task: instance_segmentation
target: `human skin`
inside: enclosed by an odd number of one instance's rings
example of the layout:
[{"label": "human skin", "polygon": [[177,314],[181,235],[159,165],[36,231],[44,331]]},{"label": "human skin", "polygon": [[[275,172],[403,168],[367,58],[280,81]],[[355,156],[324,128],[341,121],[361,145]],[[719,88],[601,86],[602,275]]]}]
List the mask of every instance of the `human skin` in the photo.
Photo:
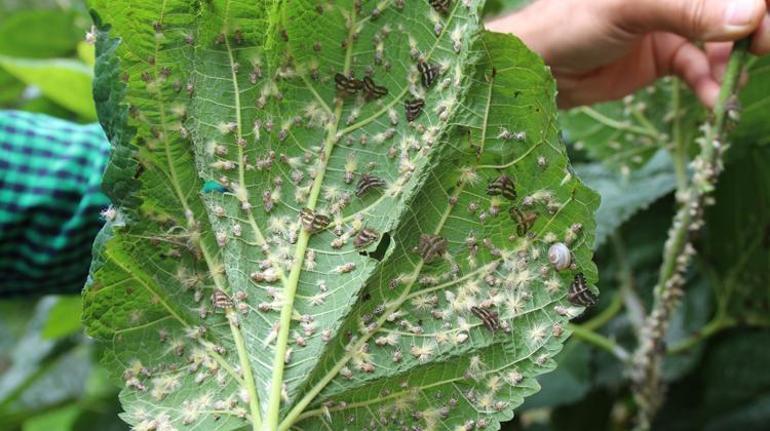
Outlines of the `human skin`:
[{"label": "human skin", "polygon": [[770,53],[770,0],[538,0],[522,10],[490,21],[486,27],[492,31],[513,33],[544,58],[557,81],[559,107],[568,108],[621,98],[663,76],[675,75],[683,79],[706,106],[713,107],[718,97],[720,83],[734,41],[752,35],[751,52],[760,55]]}]

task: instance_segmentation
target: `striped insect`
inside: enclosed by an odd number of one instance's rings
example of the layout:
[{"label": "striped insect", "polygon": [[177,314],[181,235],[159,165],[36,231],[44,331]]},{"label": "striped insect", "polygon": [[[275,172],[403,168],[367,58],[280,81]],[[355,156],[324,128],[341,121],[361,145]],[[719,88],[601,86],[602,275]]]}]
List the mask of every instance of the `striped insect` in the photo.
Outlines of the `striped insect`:
[{"label": "striped insect", "polygon": [[594,293],[591,292],[582,273],[576,273],[570,287],[568,293],[568,298],[569,302],[575,305],[586,307],[589,307],[595,304],[597,299]]},{"label": "striped insect", "polygon": [[316,233],[322,231],[331,223],[331,219],[327,216],[322,214],[316,213],[311,209],[307,208],[303,208],[300,213],[300,220],[305,230],[310,233]]},{"label": "striped insect", "polygon": [[425,61],[421,61],[417,63],[417,68],[420,74],[421,80],[423,87],[428,88],[432,87],[439,75],[439,66],[431,64]]},{"label": "striped insect", "polygon": [[428,234],[421,234],[416,250],[422,258],[426,264],[432,262],[441,257],[446,253],[448,246],[448,241],[444,238],[438,235]]},{"label": "striped insect", "polygon": [[215,289],[212,294],[211,300],[213,305],[215,308],[224,310],[230,308],[234,306],[232,299],[223,291],[220,289]]},{"label": "striped insect", "polygon": [[336,73],[334,78],[337,91],[343,95],[351,95],[355,94],[359,91],[364,88],[364,83],[360,80],[353,78],[346,77],[344,74]]},{"label": "striped insect", "polygon": [[363,228],[357,235],[354,239],[354,246],[359,249],[367,247],[379,238],[379,234],[376,230],[369,228]]},{"label": "striped insect", "polygon": [[406,118],[408,122],[411,122],[418,118],[421,114],[425,105],[425,100],[417,98],[419,99],[406,100],[405,104]]},{"label": "striped insect", "polygon": [[474,315],[480,319],[488,330],[492,332],[496,332],[500,327],[500,323],[498,317],[498,313],[488,310],[488,309],[476,306],[472,306],[470,310]]},{"label": "striped insect", "polygon": [[357,197],[361,197],[371,190],[376,189],[380,189],[386,186],[385,181],[380,178],[373,175],[368,174],[364,174],[358,181],[355,193]]},{"label": "striped insect", "polygon": [[428,0],[429,3],[433,9],[440,13],[444,14],[448,13],[451,2],[451,0]]},{"label": "striped insect", "polygon": [[368,76],[363,78],[363,89],[367,100],[378,99],[387,95],[388,93],[388,89],[382,86],[376,85],[372,79]]},{"label": "striped insect", "polygon": [[516,207],[512,207],[509,211],[510,217],[516,222],[517,228],[517,235],[521,237],[525,236],[533,226],[539,215],[538,213],[533,211],[523,212]]},{"label": "striped insect", "polygon": [[502,196],[512,201],[516,199],[517,194],[514,181],[508,175],[501,175],[487,185],[487,194],[491,196]]}]

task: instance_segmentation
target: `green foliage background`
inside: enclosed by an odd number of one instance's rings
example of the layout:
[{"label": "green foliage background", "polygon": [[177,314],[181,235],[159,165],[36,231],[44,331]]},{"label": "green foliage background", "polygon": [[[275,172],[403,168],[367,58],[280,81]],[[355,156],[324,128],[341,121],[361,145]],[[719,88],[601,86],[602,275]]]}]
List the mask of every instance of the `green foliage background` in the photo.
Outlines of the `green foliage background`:
[{"label": "green foliage background", "polygon": [[[116,416],[121,411],[117,399],[117,390],[109,380],[106,371],[98,364],[96,347],[83,333],[80,315],[81,303],[79,295],[38,298],[0,299],[0,430],[57,431],[125,430],[129,428]],[[77,122],[87,123],[97,120],[92,94],[92,84],[94,56],[93,47],[85,43],[84,36],[92,23],[84,5],[81,1],[0,0],[0,108],[37,112]]]},{"label": "green foliage background", "polygon": [[[770,61],[761,58],[751,65],[752,81],[742,93],[743,117],[739,128],[732,132],[730,159],[716,193],[717,205],[708,210],[706,230],[698,240],[697,266],[691,271],[684,305],[675,319],[668,341],[667,375],[672,387],[655,429],[668,430],[763,430],[770,421],[770,377],[766,365],[770,360],[770,286],[770,127]],[[631,349],[634,345],[635,308],[625,305],[623,290],[633,287],[642,304],[649,304],[649,288],[656,280],[662,247],[670,223],[677,172],[670,155],[673,132],[670,112],[686,112],[684,142],[697,135],[697,124],[707,116],[678,85],[669,80],[624,101],[563,113],[564,138],[569,142],[578,175],[603,196],[597,219],[596,262],[599,268],[600,304],[577,324],[604,335]],[[83,336],[79,320],[80,300],[76,297],[50,297],[37,300],[0,300],[0,423],[5,430],[87,430],[127,429],[117,417],[120,407],[104,370],[94,362],[94,344]],[[90,24],[83,6],[76,3],[62,9],[61,2],[16,2],[0,1],[0,107],[48,113],[76,121],[94,121],[95,113],[87,85],[62,86],[59,80],[90,82],[92,56],[80,42]],[[538,379],[543,389],[517,410],[517,417],[502,429],[539,431],[628,429],[633,410],[622,364],[605,351],[574,335],[557,359],[557,370]],[[487,11],[495,14],[521,2],[488,1]],[[673,111],[670,94],[681,90],[680,105]],[[38,91],[25,90],[32,84]]]}]

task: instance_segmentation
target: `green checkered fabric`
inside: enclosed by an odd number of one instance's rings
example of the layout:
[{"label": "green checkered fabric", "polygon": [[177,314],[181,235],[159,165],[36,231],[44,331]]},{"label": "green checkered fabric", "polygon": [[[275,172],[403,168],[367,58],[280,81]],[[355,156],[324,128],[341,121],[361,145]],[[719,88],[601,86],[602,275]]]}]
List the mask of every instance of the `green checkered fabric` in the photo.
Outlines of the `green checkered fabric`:
[{"label": "green checkered fabric", "polygon": [[16,111],[0,111],[0,295],[76,292],[84,285],[90,261],[92,241],[102,224],[100,213],[110,202],[100,189],[101,178],[108,158],[109,144],[98,124],[82,126],[43,115]]}]

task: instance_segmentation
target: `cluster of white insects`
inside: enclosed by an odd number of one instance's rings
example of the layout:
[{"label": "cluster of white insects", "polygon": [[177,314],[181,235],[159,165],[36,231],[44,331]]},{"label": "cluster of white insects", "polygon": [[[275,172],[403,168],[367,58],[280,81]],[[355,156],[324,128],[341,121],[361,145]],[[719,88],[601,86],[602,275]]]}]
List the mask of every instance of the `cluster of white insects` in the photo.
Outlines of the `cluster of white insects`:
[{"label": "cluster of white insects", "polygon": [[[296,98],[285,89],[304,80],[334,93],[333,105],[319,96],[308,101],[290,119],[261,115],[247,123],[239,116],[201,127],[208,139],[201,146],[206,162],[199,165],[209,179],[202,193],[213,229],[214,256],[227,256],[230,250],[250,247],[261,252],[239,276],[254,289],[232,291],[214,281],[231,275],[222,263],[207,272],[180,266],[174,276],[192,299],[192,309],[201,322],[176,335],[161,329],[159,338],[169,356],[182,358],[180,365],[152,370],[135,361],[123,375],[126,386],[161,403],[190,379],[197,385],[234,386],[244,375],[231,342],[210,341],[210,331],[221,331],[223,323],[244,333],[259,320],[262,331],[252,338],[258,349],[272,352],[281,332],[278,317],[287,300],[281,283],[299,258],[312,283],[301,288],[302,309],[327,309],[338,285],[367,269],[365,253],[373,251],[383,237],[382,222],[367,211],[384,211],[376,204],[401,199],[437,143],[457,107],[464,66],[446,52],[459,54],[468,43],[469,24],[450,20],[454,7],[472,7],[472,0],[424,0],[433,40],[444,40],[442,50],[426,47],[397,20],[384,20],[391,9],[400,12],[409,7],[404,0],[382,0],[366,14],[360,0],[355,0],[355,14],[343,13],[350,36],[339,43],[343,50],[371,43],[370,64],[362,64],[366,56],[352,56],[349,70],[332,70],[322,61],[325,50],[340,49],[317,40],[305,65],[288,59],[269,77],[258,55],[240,63],[231,59],[229,73],[254,87],[255,100],[239,102],[260,109]],[[505,245],[482,232],[469,232],[460,248],[440,233],[421,232],[410,254],[424,265],[423,272],[396,274],[354,317],[346,331],[324,326],[311,315],[295,313],[284,360],[290,369],[297,352],[339,339],[345,344],[348,361],[339,371],[340,380],[368,379],[408,361],[425,364],[462,346],[491,346],[494,340],[512,336],[514,318],[539,311],[537,288],[554,296],[566,288],[561,273],[575,274],[567,295],[574,306],[554,306],[555,313],[570,318],[595,299],[577,269],[571,246],[582,236],[580,225],[537,238],[533,229],[544,217],[555,215],[565,204],[553,192],[542,190],[521,196],[514,177],[503,172],[488,179],[474,168],[460,168],[460,182],[477,191],[476,197],[450,195],[449,207],[483,226],[505,216],[514,227]],[[480,412],[507,411],[506,386],[517,386],[524,378],[518,369],[494,370],[474,355],[467,364],[465,393],[434,394],[438,406],[412,413],[410,400],[418,401],[420,391],[405,382],[389,391],[405,393],[395,402],[382,404],[378,426],[387,424],[399,429],[432,429],[460,405],[471,404]],[[240,388],[224,399],[209,388],[202,396],[185,401],[180,407],[180,420],[139,410],[131,411],[137,430],[173,430],[178,425],[194,425],[210,414],[248,419],[249,394]],[[169,67],[158,66],[140,76],[147,92],[161,96],[166,85],[180,102],[167,106],[174,127],[153,127],[145,141],[149,149],[157,149],[175,132],[184,140],[194,140],[201,130],[189,130],[186,100],[207,89],[197,87],[200,76],[178,81]],[[200,262],[205,257],[200,223],[188,212],[186,225],[153,238],[172,250],[167,256],[179,258],[186,249]],[[535,352],[551,338],[563,336],[561,324],[523,326],[521,339]],[[399,66],[388,57],[388,50],[402,42],[409,50],[406,82],[396,85],[387,75]],[[213,49],[235,51],[248,45],[247,33],[225,29],[213,40]],[[525,145],[528,141],[526,132],[500,127],[497,140]],[[344,401],[324,404],[327,415],[346,415]],[[356,14],[377,30],[365,41],[363,25],[350,18]],[[487,420],[479,417],[462,424],[468,430],[486,428]],[[157,39],[173,34],[160,22],[152,25]],[[338,10],[332,1],[319,3],[319,16]],[[309,245],[299,257],[294,254],[301,237],[309,237]],[[262,217],[262,238],[257,237],[252,219]],[[136,121],[147,121],[135,107],[129,112]],[[537,166],[546,170],[549,160],[537,155]],[[322,137],[337,123],[337,131],[328,140]],[[533,359],[538,366],[546,363],[547,354]],[[391,299],[411,288],[400,303]],[[185,34],[184,43],[194,45],[195,37]],[[282,30],[280,37],[288,41],[290,33]],[[340,149],[328,153],[328,142]],[[104,218],[115,219],[113,209]],[[260,186],[248,185],[256,177]],[[256,148],[273,148],[258,154]]]}]

